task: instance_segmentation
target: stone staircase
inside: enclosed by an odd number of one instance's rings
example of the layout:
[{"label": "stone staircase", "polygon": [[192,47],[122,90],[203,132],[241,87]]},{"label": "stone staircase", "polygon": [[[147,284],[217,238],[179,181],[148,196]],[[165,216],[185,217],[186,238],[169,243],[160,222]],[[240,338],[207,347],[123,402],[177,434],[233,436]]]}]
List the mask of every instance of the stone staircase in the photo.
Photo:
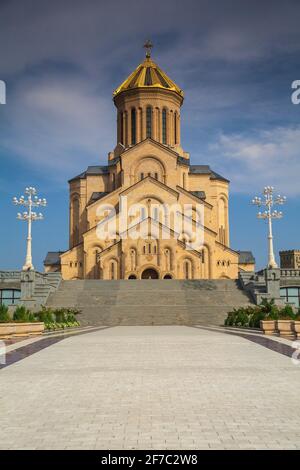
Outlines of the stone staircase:
[{"label": "stone staircase", "polygon": [[56,307],[74,307],[83,311],[79,319],[82,325],[147,325],[206,324],[219,325],[223,323],[227,313],[234,307],[253,304],[249,295],[239,287],[238,281],[230,280],[127,280],[113,281],[91,280],[77,280],[73,281],[62,281],[57,290],[49,295],[47,306]]},{"label": "stone staircase", "polygon": [[57,272],[51,272],[47,273],[37,273],[36,280],[34,287],[33,294],[33,298],[37,305],[45,305],[51,292],[55,292],[58,288],[61,282],[62,276],[61,278],[61,273]]}]

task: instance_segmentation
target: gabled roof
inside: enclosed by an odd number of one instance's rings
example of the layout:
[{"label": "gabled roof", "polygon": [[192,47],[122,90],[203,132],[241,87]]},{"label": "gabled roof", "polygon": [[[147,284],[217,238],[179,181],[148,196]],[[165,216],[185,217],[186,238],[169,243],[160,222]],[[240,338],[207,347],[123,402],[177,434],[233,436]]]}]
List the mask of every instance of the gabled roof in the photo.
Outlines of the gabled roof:
[{"label": "gabled roof", "polygon": [[137,182],[121,191],[120,195],[121,194],[128,192],[131,192],[132,188],[150,181],[150,182],[155,184],[160,187],[178,197],[178,191],[177,191],[170,187],[166,185],[160,181],[156,179],[151,176],[146,176],[146,177],[138,181]]},{"label": "gabled roof", "polygon": [[72,181],[79,179],[83,179],[87,177],[85,176],[91,175],[95,175],[108,174],[109,171],[108,166],[88,166],[87,170],[80,174],[76,176],[69,180],[69,184]]},{"label": "gabled roof", "polygon": [[142,140],[136,144],[132,146],[128,147],[122,152],[121,156],[122,156],[136,148],[142,145],[148,141],[154,145],[170,153],[177,158],[178,158],[179,155],[178,154],[173,148],[170,148],[170,146],[163,144],[155,140],[150,137],[146,137],[146,138]]},{"label": "gabled roof", "polygon": [[206,195],[205,191],[188,191],[192,194],[200,199],[206,199]]},{"label": "gabled roof", "polygon": [[64,251],[57,251],[55,252],[48,252],[45,259],[43,263],[45,267],[46,266],[57,266],[61,264],[60,255],[64,253]]},{"label": "gabled roof", "polygon": [[210,178],[214,180],[218,180],[226,182],[230,183],[229,182],[229,180],[225,178],[211,169],[209,165],[190,165],[190,169],[189,173],[192,174],[205,174],[210,175]]},{"label": "gabled roof", "polygon": [[110,193],[106,192],[93,192],[88,204],[88,205],[91,204],[104,197],[108,194]]},{"label": "gabled roof", "polygon": [[251,251],[237,251],[237,252],[239,255],[239,263],[242,264],[255,264],[255,258],[252,253]]}]

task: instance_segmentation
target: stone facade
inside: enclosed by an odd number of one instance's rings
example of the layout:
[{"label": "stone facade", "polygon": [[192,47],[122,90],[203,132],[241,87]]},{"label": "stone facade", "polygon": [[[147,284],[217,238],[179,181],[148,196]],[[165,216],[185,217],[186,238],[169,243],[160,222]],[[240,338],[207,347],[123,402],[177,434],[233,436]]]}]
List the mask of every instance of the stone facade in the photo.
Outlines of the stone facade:
[{"label": "stone facade", "polygon": [[[239,264],[240,253],[230,248],[228,211],[229,199],[229,181],[215,172],[207,165],[190,165],[190,155],[181,147],[181,108],[183,101],[183,91],[147,56],[145,60],[114,93],[114,103],[117,109],[117,144],[113,152],[109,153],[107,166],[89,166],[86,171],[69,181],[70,189],[70,223],[69,250],[60,255],[62,276],[64,280],[77,279],[139,279],[143,278],[176,279],[237,279],[239,269],[252,271],[254,267],[253,260]],[[175,207],[180,218],[185,220],[186,216],[184,209],[188,205],[191,209],[189,231],[177,231],[160,208],[164,207]],[[108,222],[106,207],[114,209],[117,230],[113,236],[99,237],[99,224],[103,226]],[[138,217],[130,210],[124,215],[121,208],[125,199],[128,209],[139,203],[147,212],[140,211]],[[203,238],[198,245],[192,239],[201,229]],[[47,271],[59,269],[56,261],[56,266],[46,265]],[[132,232],[141,234],[133,238]],[[197,219],[198,211],[202,216]],[[169,230],[169,237],[164,235]],[[156,233],[153,237],[153,227]]]},{"label": "stone facade", "polygon": [[280,267],[283,269],[300,269],[300,250],[285,250],[287,251],[283,251],[279,252],[280,256]]}]

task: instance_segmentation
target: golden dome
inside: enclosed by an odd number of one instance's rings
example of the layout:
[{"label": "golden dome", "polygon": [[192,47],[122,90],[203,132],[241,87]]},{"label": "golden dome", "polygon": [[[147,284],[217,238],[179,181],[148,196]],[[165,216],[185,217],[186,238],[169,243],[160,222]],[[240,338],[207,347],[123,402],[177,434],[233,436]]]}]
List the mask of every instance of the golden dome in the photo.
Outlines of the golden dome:
[{"label": "golden dome", "polygon": [[131,73],[131,75],[114,91],[113,96],[115,97],[121,93],[128,90],[134,89],[138,89],[159,88],[175,92],[176,93],[183,98],[184,94],[182,90],[162,71],[156,63],[152,61],[148,53],[145,60]]}]

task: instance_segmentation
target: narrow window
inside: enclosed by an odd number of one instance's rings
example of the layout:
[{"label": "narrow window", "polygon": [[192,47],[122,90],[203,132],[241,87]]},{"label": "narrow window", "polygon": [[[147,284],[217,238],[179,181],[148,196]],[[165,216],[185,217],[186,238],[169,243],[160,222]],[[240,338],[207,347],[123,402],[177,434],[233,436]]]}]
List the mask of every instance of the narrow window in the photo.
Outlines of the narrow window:
[{"label": "narrow window", "polygon": [[113,261],[111,264],[111,279],[114,280],[115,278],[115,265]]},{"label": "narrow window", "polygon": [[162,114],[162,142],[163,144],[167,144],[167,113],[166,109],[163,109]]},{"label": "narrow window", "polygon": [[146,110],[146,136],[147,138],[151,138],[152,136],[152,109],[149,105]]},{"label": "narrow window", "polygon": [[158,173],[156,171],[155,175],[155,179],[158,180]]},{"label": "narrow window", "polygon": [[142,171],[141,176],[141,180],[145,179],[144,178],[144,173]]},{"label": "narrow window", "polygon": [[185,279],[189,279],[189,266],[188,262],[185,262]]},{"label": "narrow window", "polygon": [[134,145],[136,144],[136,109],[134,108],[132,108],[131,113],[131,144]]},{"label": "narrow window", "polygon": [[175,113],[174,116],[174,143],[177,144],[177,113]]},{"label": "narrow window", "polygon": [[120,115],[120,140],[123,145],[124,142],[124,133],[123,116],[123,112],[121,112]]}]

